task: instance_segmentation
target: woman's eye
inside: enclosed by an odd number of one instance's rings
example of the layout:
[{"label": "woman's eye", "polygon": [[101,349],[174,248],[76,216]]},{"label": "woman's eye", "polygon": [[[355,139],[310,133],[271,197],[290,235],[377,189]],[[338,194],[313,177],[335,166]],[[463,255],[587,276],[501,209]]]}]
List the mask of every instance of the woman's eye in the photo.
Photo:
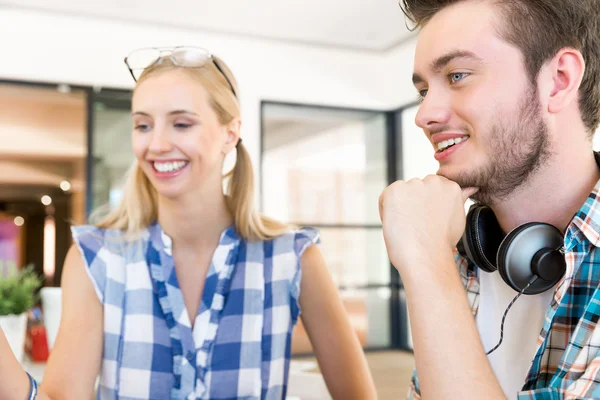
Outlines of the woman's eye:
[{"label": "woman's eye", "polygon": [[150,126],[145,124],[136,124],[134,127],[134,128],[136,131],[145,132],[149,130],[150,128]]},{"label": "woman's eye", "polygon": [[174,125],[176,129],[179,129],[184,130],[189,128],[193,125],[192,124],[182,123],[177,123]]}]

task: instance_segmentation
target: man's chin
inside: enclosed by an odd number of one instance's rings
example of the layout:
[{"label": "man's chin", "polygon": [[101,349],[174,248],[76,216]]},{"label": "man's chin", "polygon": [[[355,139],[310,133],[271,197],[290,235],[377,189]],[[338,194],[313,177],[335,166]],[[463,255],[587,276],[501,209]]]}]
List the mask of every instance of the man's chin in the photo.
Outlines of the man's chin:
[{"label": "man's chin", "polygon": [[442,176],[458,184],[462,188],[468,188],[475,187],[479,188],[486,185],[488,179],[485,179],[483,174],[466,174],[463,167],[461,170],[441,167],[437,172],[437,175]]},{"label": "man's chin", "polygon": [[453,173],[440,169],[436,174],[452,181],[458,184],[463,188],[468,187],[470,186],[465,186],[462,184],[462,180],[459,174]]}]

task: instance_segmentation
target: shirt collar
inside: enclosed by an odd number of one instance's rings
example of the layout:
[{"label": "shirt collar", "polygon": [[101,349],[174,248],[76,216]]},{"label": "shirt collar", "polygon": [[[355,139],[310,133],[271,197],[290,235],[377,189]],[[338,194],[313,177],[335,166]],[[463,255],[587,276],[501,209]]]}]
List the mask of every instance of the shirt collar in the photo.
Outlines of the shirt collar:
[{"label": "shirt collar", "polygon": [[[231,225],[222,232],[220,236],[218,245],[213,258],[219,259],[212,261],[223,261],[215,264],[217,274],[223,265],[227,262],[227,257],[223,256],[223,260],[220,260],[220,256],[223,252],[226,256],[231,249],[235,247],[240,243],[241,239],[236,230],[234,225]],[[159,253],[162,252],[170,258],[172,257],[173,240],[162,228],[156,221],[148,228],[150,239],[154,247]]]},{"label": "shirt collar", "polygon": [[571,250],[585,238],[592,244],[597,247],[600,245],[600,202],[598,199],[600,195],[600,181],[598,181],[592,191],[587,198],[585,202],[576,214],[567,229],[565,237],[565,247],[567,251]]}]

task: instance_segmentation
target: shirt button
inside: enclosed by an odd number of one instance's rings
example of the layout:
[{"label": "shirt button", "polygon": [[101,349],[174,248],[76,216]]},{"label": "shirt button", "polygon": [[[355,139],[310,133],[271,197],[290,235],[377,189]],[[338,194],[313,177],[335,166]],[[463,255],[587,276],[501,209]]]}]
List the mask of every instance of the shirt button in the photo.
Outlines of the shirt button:
[{"label": "shirt button", "polygon": [[186,358],[193,366],[195,363],[195,354],[192,352],[188,352]]}]

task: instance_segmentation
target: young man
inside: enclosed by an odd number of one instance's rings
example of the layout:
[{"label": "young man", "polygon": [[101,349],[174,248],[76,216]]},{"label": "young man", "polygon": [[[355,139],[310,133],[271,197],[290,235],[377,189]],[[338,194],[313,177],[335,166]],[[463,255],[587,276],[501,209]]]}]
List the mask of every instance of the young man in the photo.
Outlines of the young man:
[{"label": "young man", "polygon": [[[413,83],[423,99],[415,121],[432,143],[440,167],[436,176],[391,184],[380,197],[380,210],[389,257],[402,277],[407,296],[417,371],[409,394],[410,398],[443,399],[525,399],[600,398],[600,289],[600,172],[592,148],[592,138],[600,119],[600,14],[596,0],[403,0],[401,6],[406,15],[420,29],[414,63]],[[468,197],[491,208],[503,235],[526,222],[543,222],[556,227],[566,268],[563,279],[541,294],[521,296],[507,315],[503,344],[493,354],[485,355],[499,341],[501,316],[516,293],[497,272],[486,272],[454,251],[465,229],[464,202]]]}]

